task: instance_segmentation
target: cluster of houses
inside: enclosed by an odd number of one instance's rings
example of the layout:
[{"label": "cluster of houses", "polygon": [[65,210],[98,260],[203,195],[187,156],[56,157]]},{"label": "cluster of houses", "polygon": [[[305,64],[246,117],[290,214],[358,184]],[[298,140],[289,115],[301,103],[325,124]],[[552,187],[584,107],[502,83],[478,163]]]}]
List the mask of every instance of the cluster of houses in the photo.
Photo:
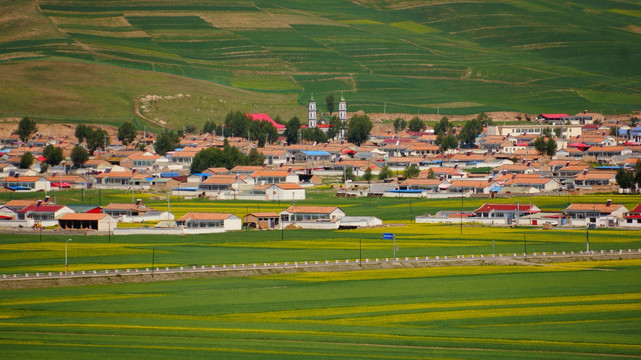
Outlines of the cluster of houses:
[{"label": "cluster of houses", "polygon": [[[287,144],[285,137],[258,150],[266,157],[263,166],[237,166],[233,168],[210,168],[198,173],[190,173],[190,167],[197,153],[206,148],[224,146],[225,142],[247,154],[257,143],[241,138],[224,138],[211,133],[184,135],[176,149],[162,156],[153,152],[155,134],[146,133],[139,137],[134,145],[124,145],[113,135],[105,149],[100,149],[78,169],[68,160],[41,173],[42,149],[49,144],[60,147],[66,159],[77,142],[76,138],[36,135],[23,145],[15,133],[3,140],[0,152],[0,191],[16,192],[41,191],[48,195],[65,188],[84,189],[120,189],[134,192],[151,191],[189,198],[204,197],[212,200],[225,199],[295,202],[306,198],[306,190],[315,185],[333,183],[339,196],[430,197],[503,197],[522,194],[559,194],[563,192],[607,192],[620,190],[615,180],[618,168],[632,168],[641,157],[641,126],[630,126],[626,123],[610,122],[596,114],[583,113],[572,116],[565,114],[542,114],[529,125],[487,125],[472,146],[442,152],[436,142],[437,136],[430,128],[420,132],[404,131],[396,132],[389,126],[377,126],[366,143],[358,145],[347,142],[343,132],[338,132],[337,138],[322,144],[312,143]],[[384,167],[397,174],[412,166],[419,168],[419,176],[406,179],[398,175],[379,180],[349,182],[346,175],[351,172],[358,177],[370,172],[375,180]],[[556,155],[550,157],[534,150],[534,141],[543,134],[554,137],[557,145]],[[95,222],[98,216],[79,216],[80,211],[67,211],[64,227],[82,227],[85,222]],[[133,210],[122,208],[111,211],[107,205],[102,213],[116,221],[127,222]],[[174,221],[189,229],[191,222],[187,219],[173,219],[170,213],[147,211],[145,216],[158,220]],[[326,131],[328,125],[317,119],[315,102],[310,101],[308,127],[317,127]],[[20,156],[27,151],[32,152],[37,160],[28,170],[19,168]],[[273,122],[281,135],[285,127],[276,123],[266,114],[246,114],[253,121]],[[342,97],[339,108],[340,121],[347,120],[346,102]],[[7,214],[4,222],[20,219],[19,208],[15,215]],[[452,124],[454,134],[462,130],[461,124]],[[280,213],[277,222],[284,222]]]},{"label": "cluster of houses", "polygon": [[[383,221],[374,217],[361,217],[347,216],[341,208],[329,206],[290,206],[279,213],[273,212],[261,212],[249,213],[241,220],[237,215],[230,213],[218,213],[190,212],[177,219],[169,211],[159,211],[142,203],[139,198],[134,204],[126,203],[111,203],[105,206],[56,205],[49,196],[43,200],[11,200],[0,207],[0,228],[30,228],[41,229],[50,227],[68,230],[95,231],[126,235],[131,234],[189,234],[212,233],[243,230],[243,227],[263,230],[286,229],[311,229],[324,230],[349,229],[381,226]],[[132,228],[128,227],[118,228],[118,223],[153,223],[153,227]]]},{"label": "cluster of houses", "polygon": [[569,227],[609,228],[613,227],[622,228],[641,228],[641,204],[630,210],[621,204],[614,204],[610,199],[605,203],[572,203],[560,212],[544,212],[534,204],[497,204],[487,203],[471,212],[457,211],[441,211],[434,215],[427,214],[415,217],[416,223],[444,223],[448,224],[477,223],[492,226],[514,226]]}]

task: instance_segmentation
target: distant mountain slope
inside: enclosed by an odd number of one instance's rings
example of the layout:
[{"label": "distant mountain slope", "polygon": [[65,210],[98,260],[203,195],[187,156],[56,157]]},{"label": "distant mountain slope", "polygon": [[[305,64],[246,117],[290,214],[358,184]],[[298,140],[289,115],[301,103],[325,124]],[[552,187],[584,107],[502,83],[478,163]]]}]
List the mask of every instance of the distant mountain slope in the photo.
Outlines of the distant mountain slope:
[{"label": "distant mountain slope", "polygon": [[532,1],[520,0],[486,1],[328,0],[319,2],[298,0],[265,1],[110,1],[0,0],[0,116],[27,115],[51,118],[92,119],[117,123],[130,118],[139,98],[152,94],[167,96],[182,93],[191,94],[181,104],[160,102],[147,114],[171,125],[217,119],[233,105],[245,111],[261,111],[286,117],[296,114],[305,116],[303,105],[313,92],[323,108],[322,99],[331,92],[344,93],[350,110],[384,111],[414,113],[471,113],[480,111],[509,110],[529,112],[576,112],[586,110],[622,113],[640,108],[641,94],[641,4],[637,2],[588,0],[579,2]]}]

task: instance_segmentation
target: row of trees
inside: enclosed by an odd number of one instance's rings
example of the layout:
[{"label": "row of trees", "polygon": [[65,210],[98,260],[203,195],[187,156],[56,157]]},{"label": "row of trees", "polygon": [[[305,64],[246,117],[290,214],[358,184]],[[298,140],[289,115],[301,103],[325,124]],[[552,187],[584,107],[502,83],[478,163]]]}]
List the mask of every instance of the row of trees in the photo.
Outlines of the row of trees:
[{"label": "row of trees", "polygon": [[618,169],[615,178],[620,187],[626,189],[631,189],[635,187],[635,184],[639,188],[641,188],[641,158],[635,164],[634,170],[627,170],[622,168]]},{"label": "row of trees", "polygon": [[[458,147],[459,143],[466,145],[472,145],[485,126],[492,123],[492,119],[483,112],[475,118],[466,122],[457,136],[453,125],[449,121],[447,117],[443,117],[439,122],[434,125],[434,132],[437,136],[436,143],[441,149],[442,152]],[[400,132],[407,127],[410,131],[415,132],[423,131],[427,127],[425,122],[418,117],[414,117],[408,122],[400,118],[396,119],[393,124],[395,132]]]},{"label": "row of trees", "polygon": [[241,165],[253,165],[260,166],[264,164],[264,155],[254,148],[250,151],[249,155],[246,155],[236,148],[229,145],[228,141],[226,139],[222,150],[218,148],[212,147],[199,151],[194,157],[190,169],[191,173],[200,173],[211,167],[223,167],[229,169]]}]

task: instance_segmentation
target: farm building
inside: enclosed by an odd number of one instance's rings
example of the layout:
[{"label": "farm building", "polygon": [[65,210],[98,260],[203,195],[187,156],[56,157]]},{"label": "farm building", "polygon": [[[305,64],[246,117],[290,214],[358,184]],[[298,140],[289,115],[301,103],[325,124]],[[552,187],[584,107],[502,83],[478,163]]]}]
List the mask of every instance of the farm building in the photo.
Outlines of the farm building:
[{"label": "farm building", "polygon": [[587,203],[579,204],[575,202],[562,211],[568,218],[568,224],[572,226],[586,226],[586,224],[594,224],[601,227],[608,227],[617,226],[619,222],[629,210],[621,204],[612,204],[611,200],[608,200],[605,204],[593,203]]},{"label": "farm building", "polygon": [[329,206],[291,206],[280,213],[280,219],[284,226],[286,227],[291,225],[304,228],[317,229],[337,229],[339,226],[339,220],[346,215],[340,208]]},{"label": "farm building", "polygon": [[242,226],[241,219],[235,215],[230,213],[207,213],[189,212],[177,220],[176,221],[177,226],[189,229],[218,229],[222,232],[227,231],[241,230]]},{"label": "farm building", "polygon": [[625,220],[620,223],[620,226],[628,228],[629,227],[633,227],[640,228],[641,226],[641,205],[637,205],[634,209],[631,210],[627,213],[626,214],[624,218]]},{"label": "farm building", "polygon": [[97,230],[98,231],[112,231],[117,225],[116,220],[107,214],[93,213],[69,213],[62,216],[58,221],[59,227],[62,229]]},{"label": "farm building", "polygon": [[260,229],[273,229],[279,227],[279,215],[274,212],[264,212],[262,213],[252,213],[248,214],[243,217],[243,222],[246,227]]},{"label": "farm building", "polygon": [[50,191],[51,184],[46,178],[38,176],[12,176],[4,179],[0,180],[0,185],[12,190],[17,191]]}]

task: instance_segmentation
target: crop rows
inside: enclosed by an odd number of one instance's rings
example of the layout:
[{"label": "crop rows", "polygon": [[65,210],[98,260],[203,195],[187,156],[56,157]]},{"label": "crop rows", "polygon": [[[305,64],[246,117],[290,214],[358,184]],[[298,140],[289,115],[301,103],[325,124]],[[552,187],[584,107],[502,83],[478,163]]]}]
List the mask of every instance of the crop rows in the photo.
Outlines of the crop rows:
[{"label": "crop rows", "polygon": [[637,357],[641,352],[641,340],[636,329],[641,314],[640,295],[635,286],[641,267],[638,260],[589,263],[574,268],[571,264],[559,264],[555,267],[476,267],[362,271],[341,273],[271,275],[252,278],[201,279],[184,281],[22,290],[3,290],[0,302],[0,330],[3,353],[10,358],[23,356],[76,359],[90,354],[94,360],[119,356],[167,359],[222,357],[230,359],[349,358],[435,358],[468,359],[521,358],[528,359]]}]

